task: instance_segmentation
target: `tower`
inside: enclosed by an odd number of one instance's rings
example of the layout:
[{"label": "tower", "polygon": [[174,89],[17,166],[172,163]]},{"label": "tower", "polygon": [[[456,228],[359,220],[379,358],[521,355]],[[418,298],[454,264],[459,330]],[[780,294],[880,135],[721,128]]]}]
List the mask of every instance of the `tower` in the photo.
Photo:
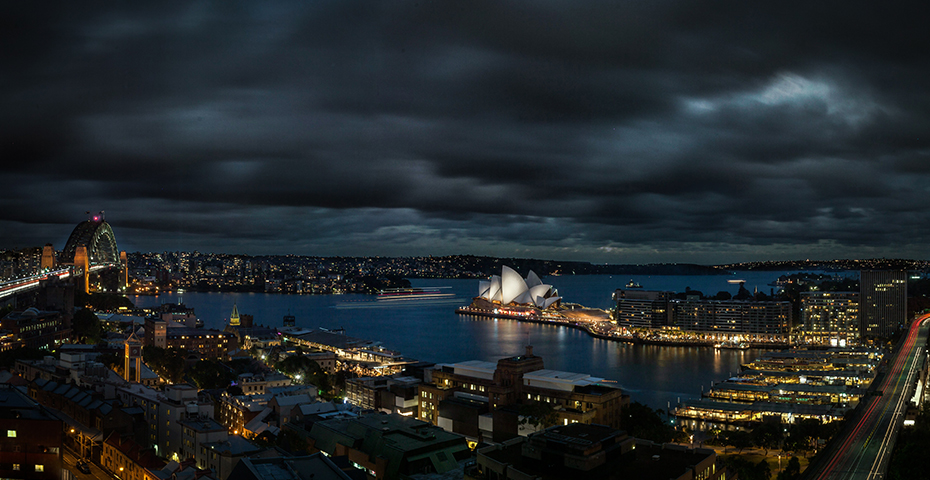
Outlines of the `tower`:
[{"label": "tower", "polygon": [[230,318],[229,326],[239,326],[240,324],[240,316],[238,312],[236,304],[234,302],[234,305]]},{"label": "tower", "polygon": [[902,270],[861,270],[860,275],[860,325],[862,338],[887,337],[896,331],[898,327],[906,322],[907,292],[907,272]]},{"label": "tower", "polygon": [[81,245],[76,247],[74,257],[74,267],[81,267],[84,281],[84,292],[89,294],[89,260],[86,246]]},{"label": "tower", "polygon": [[295,316],[291,315],[289,311],[288,310],[288,314],[283,317],[283,326],[287,327],[291,327],[295,326],[296,320]]},{"label": "tower", "polygon": [[55,268],[55,253],[52,244],[48,243],[43,247],[40,266],[40,270],[50,270]]},{"label": "tower", "polygon": [[[125,350],[123,378],[127,381],[134,381],[137,383],[141,383],[142,342],[135,336],[135,329],[133,323],[133,331],[125,342]],[[129,379],[132,377],[134,380]]]},{"label": "tower", "polygon": [[119,256],[122,276],[122,288],[125,290],[128,286],[128,260],[126,251],[121,251]]}]

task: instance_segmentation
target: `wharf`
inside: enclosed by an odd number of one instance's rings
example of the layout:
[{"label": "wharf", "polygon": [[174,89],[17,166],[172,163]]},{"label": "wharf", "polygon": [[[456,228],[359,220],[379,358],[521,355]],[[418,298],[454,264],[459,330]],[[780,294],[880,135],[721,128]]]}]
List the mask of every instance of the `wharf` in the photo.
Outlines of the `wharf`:
[{"label": "wharf", "polygon": [[[685,340],[654,338],[647,338],[635,335],[622,335],[596,328],[596,323],[573,320],[564,316],[541,316],[535,312],[525,314],[505,313],[465,306],[456,308],[455,313],[462,315],[496,319],[513,320],[539,324],[563,326],[582,330],[596,338],[634,344],[664,346],[705,347],[713,348],[719,341],[709,340]],[[751,348],[780,350],[794,347],[794,344],[782,342],[749,342]]]}]

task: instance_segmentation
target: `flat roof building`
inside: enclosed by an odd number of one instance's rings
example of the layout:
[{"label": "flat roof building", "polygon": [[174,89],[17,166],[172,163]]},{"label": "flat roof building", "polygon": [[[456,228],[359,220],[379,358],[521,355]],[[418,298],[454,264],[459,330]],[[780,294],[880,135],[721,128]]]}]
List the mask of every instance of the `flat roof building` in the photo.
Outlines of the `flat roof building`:
[{"label": "flat roof building", "polygon": [[907,321],[907,272],[902,270],[861,270],[860,275],[860,301],[861,335],[863,339],[879,337],[886,338],[899,329]]}]

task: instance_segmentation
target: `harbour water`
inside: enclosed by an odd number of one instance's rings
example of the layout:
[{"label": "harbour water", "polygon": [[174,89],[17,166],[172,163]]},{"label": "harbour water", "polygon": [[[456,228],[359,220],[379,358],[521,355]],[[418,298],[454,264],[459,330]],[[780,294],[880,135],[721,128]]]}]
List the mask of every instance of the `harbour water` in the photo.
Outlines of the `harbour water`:
[{"label": "harbour water", "polygon": [[[175,293],[130,298],[140,307],[182,302],[194,309],[207,328],[224,328],[235,302],[240,313],[253,315],[256,323],[277,327],[288,312],[296,317],[297,326],[312,328],[345,328],[347,335],[380,342],[384,347],[402,352],[405,356],[436,363],[447,363],[473,360],[496,361],[501,358],[521,354],[528,343],[534,345],[534,353],[543,357],[546,368],[590,374],[615,381],[630,394],[633,400],[664,410],[682,400],[699,397],[702,390],[738,371],[740,365],[758,356],[757,350],[718,350],[701,347],[678,347],[635,345],[593,338],[583,331],[566,327],[524,323],[512,320],[493,320],[454,314],[455,307],[468,304],[477,292],[477,280],[415,280],[410,281],[416,287],[446,287],[453,297],[420,301],[380,302],[370,295],[291,295],[248,293]],[[687,287],[711,295],[720,291],[737,292],[739,286],[727,282],[734,279],[746,280],[746,289],[769,292],[770,284],[783,272],[753,272],[732,276],[559,276],[547,277],[542,280],[556,287],[565,301],[605,309],[611,307],[611,293],[632,280],[651,290],[684,291]]]}]

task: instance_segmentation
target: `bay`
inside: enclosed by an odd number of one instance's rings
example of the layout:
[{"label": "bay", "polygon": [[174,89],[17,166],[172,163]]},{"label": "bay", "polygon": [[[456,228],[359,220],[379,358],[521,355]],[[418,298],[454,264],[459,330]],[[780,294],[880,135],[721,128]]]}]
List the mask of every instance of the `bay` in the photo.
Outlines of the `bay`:
[{"label": "bay", "polygon": [[[240,313],[253,315],[256,324],[280,327],[284,314],[293,314],[299,327],[345,328],[347,335],[375,341],[387,348],[402,352],[407,357],[437,363],[450,363],[471,360],[496,361],[501,358],[522,354],[527,344],[533,345],[534,354],[543,357],[546,368],[587,374],[615,381],[635,400],[663,410],[679,401],[699,397],[702,390],[738,371],[740,365],[757,357],[758,350],[717,350],[709,348],[636,345],[593,338],[583,331],[566,327],[524,323],[512,320],[493,320],[455,314],[455,307],[468,304],[477,292],[477,280],[414,279],[410,282],[417,287],[443,287],[452,297],[439,300],[380,302],[370,295],[292,295],[249,293],[171,293],[154,296],[129,297],[140,307],[152,307],[165,303],[184,303],[194,309],[207,328],[223,329],[235,303]],[[770,284],[783,272],[748,272],[737,275],[699,276],[643,276],[623,277],[602,275],[545,277],[543,281],[557,288],[565,301],[603,309],[611,308],[611,293],[632,280],[649,290],[684,291],[687,287],[711,295],[720,291],[737,292],[739,286],[727,282],[736,279],[745,280],[746,289],[769,292]]]}]

